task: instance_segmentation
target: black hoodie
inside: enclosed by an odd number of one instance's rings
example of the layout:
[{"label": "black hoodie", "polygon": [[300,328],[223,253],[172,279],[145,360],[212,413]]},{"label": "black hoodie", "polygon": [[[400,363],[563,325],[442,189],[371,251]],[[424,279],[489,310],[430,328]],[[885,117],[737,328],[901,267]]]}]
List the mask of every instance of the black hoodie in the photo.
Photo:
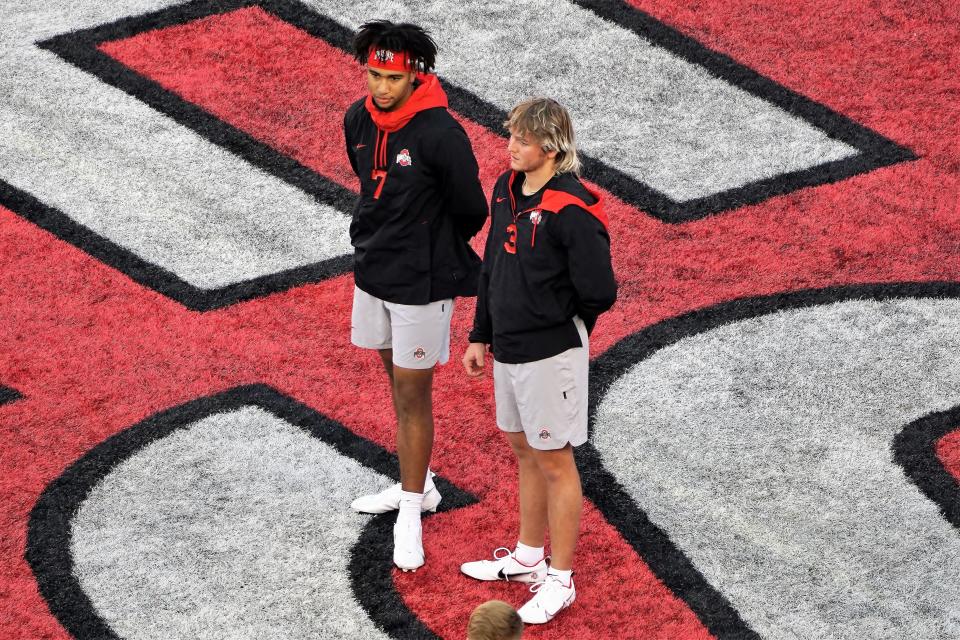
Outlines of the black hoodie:
[{"label": "black hoodie", "polygon": [[474,326],[469,338],[471,342],[491,344],[495,360],[505,363],[531,362],[556,355],[570,348],[583,346],[572,318],[579,315],[590,332],[599,315],[611,307],[616,299],[617,287],[611,264],[610,243],[601,199],[571,173],[556,175],[535,195],[527,198],[518,206],[514,186],[522,182],[523,175],[509,170],[497,180],[491,201],[491,224],[481,272]]},{"label": "black hoodie", "polygon": [[413,94],[399,110],[380,113],[369,98],[352,104],[345,115],[344,126],[348,158],[360,181],[360,194],[349,230],[354,248],[354,274],[357,287],[387,302],[418,305],[453,297],[475,295],[480,262],[467,241],[481,229],[487,217],[487,206],[478,177],[479,170],[467,135],[446,109],[446,98],[434,75],[422,76]]}]

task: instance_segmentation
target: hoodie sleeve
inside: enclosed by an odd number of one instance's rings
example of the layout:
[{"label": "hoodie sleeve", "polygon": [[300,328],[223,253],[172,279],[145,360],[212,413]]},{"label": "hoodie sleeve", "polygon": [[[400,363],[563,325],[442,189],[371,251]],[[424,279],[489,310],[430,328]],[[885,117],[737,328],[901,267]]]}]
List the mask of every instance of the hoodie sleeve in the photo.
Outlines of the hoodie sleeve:
[{"label": "hoodie sleeve", "polygon": [[489,211],[487,203],[479,179],[479,168],[468,137],[461,127],[457,126],[437,131],[432,146],[431,165],[438,174],[442,189],[446,213],[451,216],[457,230],[464,239],[469,239],[478,233],[483,226]]},{"label": "hoodie sleeve", "polygon": [[349,162],[355,174],[359,175],[358,167],[353,144],[350,137],[351,132],[350,127],[351,113],[352,109],[348,109],[344,116],[344,122],[343,126],[346,151]]},{"label": "hoodie sleeve", "polygon": [[[476,306],[473,326],[468,338],[469,342],[491,344],[493,337],[493,327],[488,305],[489,271],[491,265],[493,240],[495,234],[492,228],[488,231],[478,283]],[[497,191],[495,187],[491,199],[491,210],[493,205],[493,199]]]},{"label": "hoodie sleeve", "polygon": [[617,285],[612,268],[609,236],[605,226],[588,212],[575,205],[565,207],[559,216],[557,225],[559,240],[566,250],[570,277],[577,295],[577,313],[591,333],[598,316],[613,306],[617,296]]}]

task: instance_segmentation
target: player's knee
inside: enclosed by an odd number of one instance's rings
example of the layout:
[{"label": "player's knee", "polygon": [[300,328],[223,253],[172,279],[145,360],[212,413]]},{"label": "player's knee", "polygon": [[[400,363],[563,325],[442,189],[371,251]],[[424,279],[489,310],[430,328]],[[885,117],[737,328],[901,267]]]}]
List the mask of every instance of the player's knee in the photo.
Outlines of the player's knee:
[{"label": "player's knee", "polygon": [[402,373],[395,371],[393,388],[394,392],[394,398],[398,415],[402,422],[405,417],[432,412],[431,378],[421,375],[410,375],[406,372]]},{"label": "player's knee", "polygon": [[543,476],[548,485],[555,485],[562,484],[565,480],[569,480],[569,474],[563,469],[548,465],[540,465],[540,469]]},{"label": "player's knee", "polygon": [[419,370],[394,367],[394,390],[399,399],[409,402],[420,402],[430,399],[432,386],[432,369]]},{"label": "player's knee", "polygon": [[545,480],[549,484],[579,483],[579,475],[571,450],[567,449],[558,451],[537,452],[535,457],[539,468]]},{"label": "player's knee", "polygon": [[534,460],[534,452],[527,442],[525,434],[521,433],[512,433],[508,434],[507,439],[514,454],[520,462],[526,462]]}]

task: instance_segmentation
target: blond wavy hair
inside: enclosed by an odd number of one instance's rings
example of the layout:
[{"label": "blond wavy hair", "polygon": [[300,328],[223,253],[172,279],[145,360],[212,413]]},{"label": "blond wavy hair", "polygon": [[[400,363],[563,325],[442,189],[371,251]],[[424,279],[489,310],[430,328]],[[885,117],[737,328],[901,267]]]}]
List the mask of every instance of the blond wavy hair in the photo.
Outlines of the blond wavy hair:
[{"label": "blond wavy hair", "polygon": [[523,624],[516,610],[508,604],[499,600],[490,600],[476,607],[469,619],[467,634],[468,640],[518,640],[522,637]]},{"label": "blond wavy hair", "polygon": [[521,102],[510,111],[508,118],[504,123],[505,128],[520,135],[530,135],[538,141],[545,152],[556,151],[555,164],[555,172],[580,174],[581,163],[578,157],[572,120],[567,110],[554,99],[543,97],[534,97]]}]

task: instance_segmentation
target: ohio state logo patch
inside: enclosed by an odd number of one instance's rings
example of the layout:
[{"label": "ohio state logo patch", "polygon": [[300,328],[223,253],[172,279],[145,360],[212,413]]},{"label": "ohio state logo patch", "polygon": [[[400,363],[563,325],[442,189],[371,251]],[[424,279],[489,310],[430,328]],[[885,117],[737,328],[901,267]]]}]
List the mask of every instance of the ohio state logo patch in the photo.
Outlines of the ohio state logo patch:
[{"label": "ohio state logo patch", "polygon": [[545,440],[550,439],[551,435],[550,431],[546,428],[542,428],[539,432],[539,437],[541,440]]},{"label": "ohio state logo patch", "polygon": [[542,214],[540,210],[535,210],[530,213],[530,220],[533,225],[538,225],[542,218]]},{"label": "ohio state logo patch", "polygon": [[396,158],[396,163],[402,166],[410,166],[412,163],[412,159],[409,153],[409,150],[405,148],[401,150],[398,154]]},{"label": "ohio state logo patch", "polygon": [[415,359],[420,360],[424,359],[425,355],[425,351],[422,347],[418,347],[414,352],[413,354]]}]

